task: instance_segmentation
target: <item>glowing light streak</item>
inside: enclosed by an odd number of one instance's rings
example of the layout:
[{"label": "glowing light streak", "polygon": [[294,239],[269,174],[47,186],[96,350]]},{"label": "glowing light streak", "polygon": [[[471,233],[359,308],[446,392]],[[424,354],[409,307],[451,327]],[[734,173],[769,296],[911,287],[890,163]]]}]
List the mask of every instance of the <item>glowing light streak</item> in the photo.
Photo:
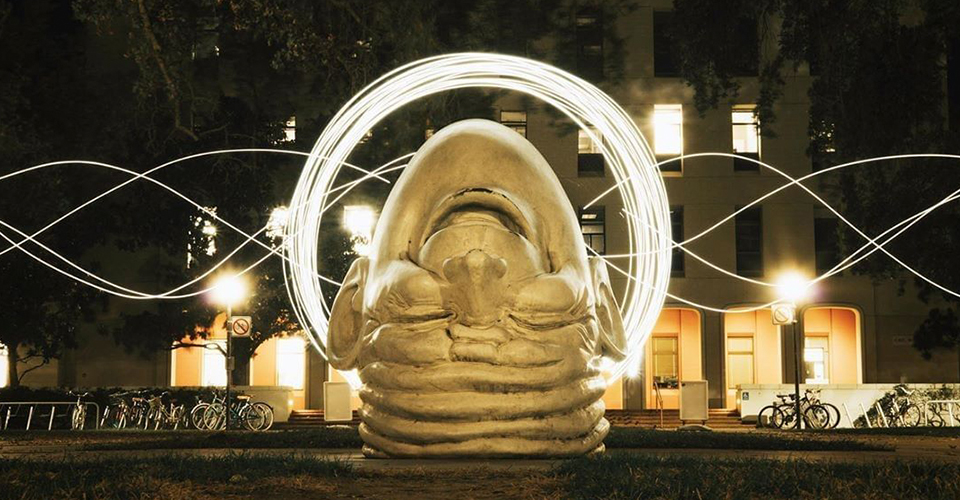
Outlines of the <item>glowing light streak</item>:
[{"label": "glowing light streak", "polygon": [[[287,259],[277,249],[254,239],[269,228],[269,223],[251,236],[216,215],[214,211],[197,203],[171,187],[147,175],[151,173],[178,163],[202,156],[242,152],[267,152],[310,156],[306,153],[293,151],[250,148],[205,152],[177,159],[141,173],[106,163],[81,160],[52,162],[30,167],[0,177],[0,181],[39,169],[72,164],[95,166],[131,174],[132,178],[92,198],[30,235],[1,220],[0,225],[13,231],[25,239],[16,242],[1,231],[0,237],[12,245],[0,252],[0,256],[9,251],[18,249],[41,264],[83,284],[112,295],[135,300],[178,299],[198,296],[208,292],[209,288],[190,293],[174,295],[175,293],[204,279],[225,263],[251,241],[268,250],[267,255],[239,273],[244,274],[263,261],[272,254]],[[218,263],[196,278],[175,288],[159,294],[153,294],[128,288],[105,279],[81,267],[34,238],[95,202],[138,179],[144,179],[163,188],[244,236],[246,239]],[[402,168],[406,165],[390,168],[391,165],[410,157],[412,153],[395,159],[372,172],[350,164],[346,166],[366,173],[363,177],[340,186],[332,188],[330,192],[343,191],[334,201],[338,200],[357,185],[371,178],[378,178],[390,183],[378,174]],[[58,268],[22,246],[28,240],[85,276],[115,288],[111,289],[92,283],[83,277]],[[318,278],[339,287],[340,283],[318,274]]]},{"label": "glowing light streak", "polygon": [[[643,342],[652,330],[664,300],[669,277],[670,245],[670,224],[666,193],[650,149],[633,120],[621,107],[596,87],[568,73],[538,62],[512,56],[467,53],[434,57],[409,64],[385,75],[360,92],[337,113],[318,139],[305,166],[290,204],[292,208],[288,228],[289,258],[299,266],[287,266],[287,284],[294,308],[301,325],[307,326],[313,346],[324,353],[327,339],[328,317],[325,309],[322,284],[314,279],[321,215],[319,208],[308,201],[322,200],[320,207],[327,207],[325,194],[340,168],[339,161],[346,158],[363,136],[387,115],[405,104],[429,95],[460,88],[483,87],[517,91],[537,98],[557,108],[588,134],[599,146],[620,185],[625,207],[643,220],[644,224],[628,218],[627,229],[630,253],[640,254],[629,259],[627,272],[635,279],[628,281],[623,298],[624,323],[628,338],[628,359],[613,368],[611,378],[619,378],[628,364],[636,362]],[[635,282],[646,283],[648,287],[637,286]],[[660,228],[652,232],[648,227]]]}]

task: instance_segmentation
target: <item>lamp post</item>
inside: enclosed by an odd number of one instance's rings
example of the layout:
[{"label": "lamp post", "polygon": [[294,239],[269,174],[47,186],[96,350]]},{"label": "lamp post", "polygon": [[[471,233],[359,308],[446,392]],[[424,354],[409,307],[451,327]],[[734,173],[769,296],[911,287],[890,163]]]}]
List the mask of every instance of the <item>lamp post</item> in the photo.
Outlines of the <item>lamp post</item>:
[{"label": "lamp post", "polygon": [[224,406],[225,410],[225,431],[230,430],[230,393],[234,363],[232,348],[233,325],[231,320],[233,307],[243,301],[246,295],[246,285],[238,275],[224,275],[217,280],[211,292],[213,301],[226,308],[226,336],[227,334],[225,367],[226,373],[225,396]]},{"label": "lamp post", "polygon": [[812,283],[804,278],[798,272],[788,272],[780,276],[776,287],[779,301],[771,307],[773,324],[780,326],[790,326],[794,344],[795,385],[795,429],[801,429],[802,409],[800,395],[800,366],[802,359],[800,348],[799,334],[796,326],[797,320],[796,315],[797,303],[807,296]]}]

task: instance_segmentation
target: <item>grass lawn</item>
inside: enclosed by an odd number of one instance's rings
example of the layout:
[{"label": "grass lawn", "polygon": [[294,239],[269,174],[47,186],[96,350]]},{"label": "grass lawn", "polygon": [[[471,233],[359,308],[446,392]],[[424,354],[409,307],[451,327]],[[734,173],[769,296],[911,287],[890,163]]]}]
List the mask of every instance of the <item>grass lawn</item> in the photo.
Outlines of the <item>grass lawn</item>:
[{"label": "grass lawn", "polygon": [[69,498],[361,498],[416,498],[420,499],[481,498],[645,498],[684,499],[733,498],[835,498],[854,499],[901,498],[960,498],[960,464],[891,462],[860,464],[791,461],[737,460],[692,457],[658,458],[635,453],[570,460],[551,470],[535,471],[465,468],[456,472],[417,469],[385,471],[353,468],[347,463],[296,456],[258,457],[240,454],[216,458],[180,457],[113,459],[91,462],[54,461],[44,462],[0,459],[0,499]]},{"label": "grass lawn", "polygon": [[[205,449],[223,448],[336,449],[358,449],[363,445],[354,427],[343,427],[273,431],[259,433],[245,432],[157,431],[36,432],[6,432],[0,435],[0,444],[44,444],[74,446],[82,450]],[[854,436],[835,436],[816,433],[730,432],[686,432],[654,430],[625,427],[614,427],[604,442],[608,448],[663,449],[667,448],[698,449],[723,449],[813,451],[879,451],[893,449],[885,445],[859,440]]]}]

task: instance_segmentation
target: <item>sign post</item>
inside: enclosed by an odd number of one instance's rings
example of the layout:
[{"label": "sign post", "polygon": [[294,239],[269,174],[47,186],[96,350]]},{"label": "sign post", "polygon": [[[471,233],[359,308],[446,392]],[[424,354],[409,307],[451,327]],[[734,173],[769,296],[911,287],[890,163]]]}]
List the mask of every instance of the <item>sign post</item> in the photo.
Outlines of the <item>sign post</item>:
[{"label": "sign post", "polygon": [[227,305],[227,356],[226,363],[227,367],[226,394],[225,408],[226,410],[226,429],[230,428],[231,421],[230,398],[230,391],[232,383],[232,376],[235,365],[232,349],[232,341],[233,337],[249,337],[252,326],[252,318],[249,316],[232,316],[232,306]]},{"label": "sign post", "polygon": [[801,412],[800,387],[800,368],[801,358],[799,336],[796,326],[796,304],[791,302],[789,303],[779,303],[772,306],[772,320],[774,325],[783,326],[792,326],[792,330],[795,355],[795,420],[795,429],[801,429],[801,420],[802,416]]}]

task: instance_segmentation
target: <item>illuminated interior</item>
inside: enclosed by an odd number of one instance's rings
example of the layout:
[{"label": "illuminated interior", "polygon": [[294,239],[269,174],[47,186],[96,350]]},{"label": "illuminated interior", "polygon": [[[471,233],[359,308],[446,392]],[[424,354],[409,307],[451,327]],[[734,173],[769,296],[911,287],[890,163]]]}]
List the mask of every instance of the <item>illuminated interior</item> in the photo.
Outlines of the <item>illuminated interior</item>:
[{"label": "illuminated interior", "polygon": [[0,387],[6,387],[9,383],[9,355],[8,350],[6,346],[0,343]]},{"label": "illuminated interior", "polygon": [[743,384],[783,384],[783,372],[781,342],[779,328],[772,323],[770,309],[762,309],[757,311],[743,312],[729,312],[723,315],[724,329],[725,375],[726,397],[725,404],[726,408],[736,408],[737,386]]},{"label": "illuminated interior", "polygon": [[683,154],[682,119],[682,109],[681,105],[655,105],[654,112],[654,147],[656,155],[674,156]]},{"label": "illuminated interior", "polygon": [[802,376],[806,384],[856,384],[862,382],[860,353],[859,316],[855,310],[847,308],[831,307],[808,308],[803,314],[804,337]]},{"label": "illuminated interior", "polygon": [[667,409],[679,409],[679,383],[684,380],[703,380],[701,336],[701,318],[699,312],[691,309],[665,308],[661,313],[645,348],[644,379],[645,407],[649,409],[657,408],[657,389],[663,401],[663,407]]}]

